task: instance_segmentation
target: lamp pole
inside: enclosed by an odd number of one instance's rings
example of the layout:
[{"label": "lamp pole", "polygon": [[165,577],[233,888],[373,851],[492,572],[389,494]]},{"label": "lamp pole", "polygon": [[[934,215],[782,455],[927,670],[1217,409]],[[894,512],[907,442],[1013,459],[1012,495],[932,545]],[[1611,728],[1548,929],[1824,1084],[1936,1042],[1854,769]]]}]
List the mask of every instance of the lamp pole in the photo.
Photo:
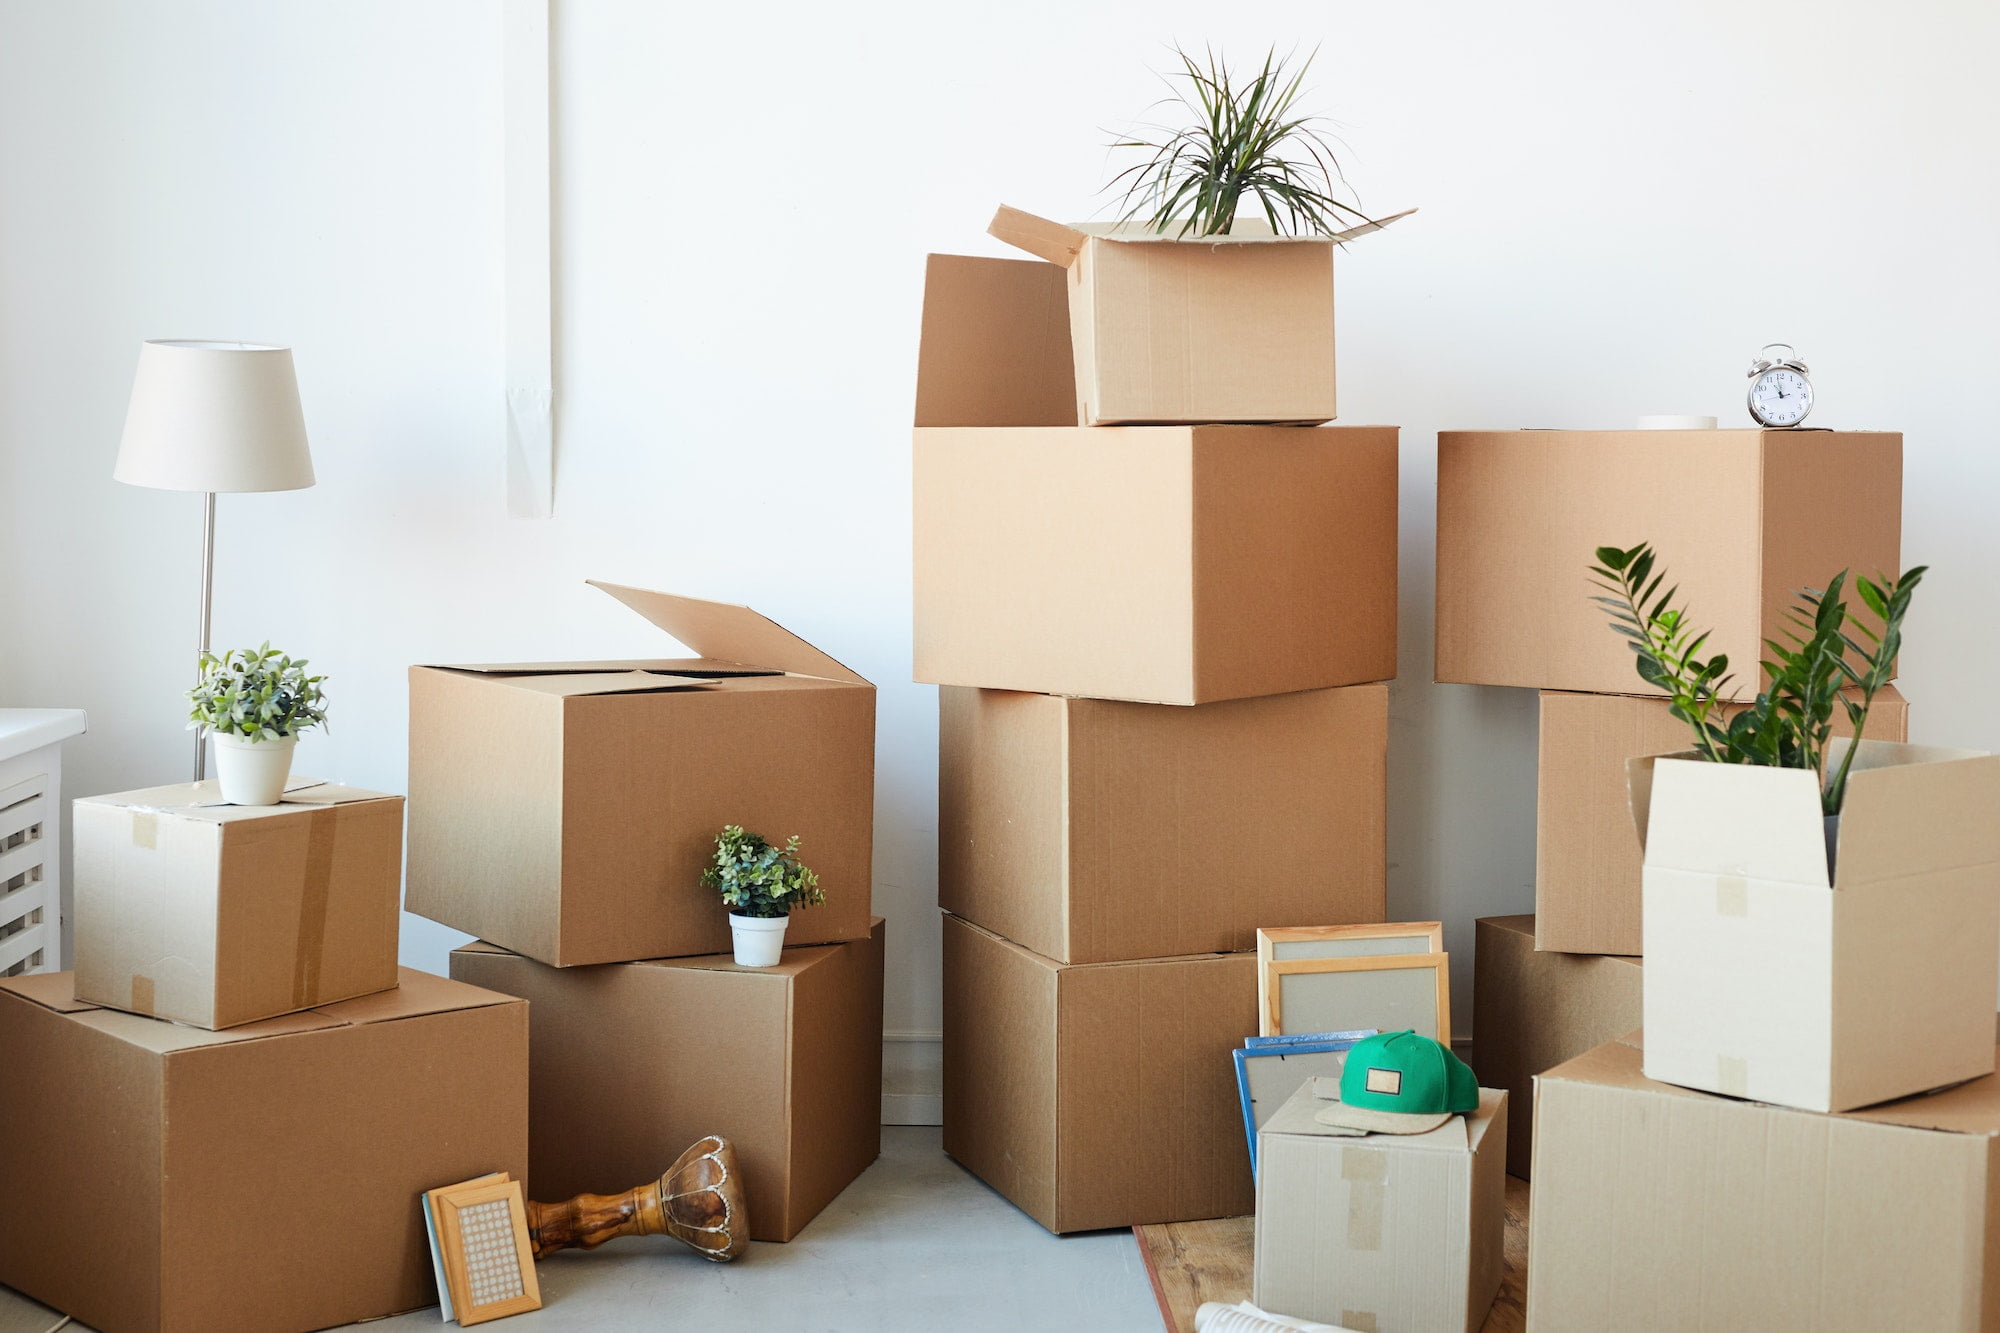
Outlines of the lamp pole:
[{"label": "lamp pole", "polygon": [[[212,585],[216,507],[216,492],[204,492],[203,538],[201,572],[201,590],[198,639],[197,681],[199,685],[201,656],[209,651],[211,631]],[[194,763],[194,780],[199,783],[205,779],[206,732],[197,726]]]}]

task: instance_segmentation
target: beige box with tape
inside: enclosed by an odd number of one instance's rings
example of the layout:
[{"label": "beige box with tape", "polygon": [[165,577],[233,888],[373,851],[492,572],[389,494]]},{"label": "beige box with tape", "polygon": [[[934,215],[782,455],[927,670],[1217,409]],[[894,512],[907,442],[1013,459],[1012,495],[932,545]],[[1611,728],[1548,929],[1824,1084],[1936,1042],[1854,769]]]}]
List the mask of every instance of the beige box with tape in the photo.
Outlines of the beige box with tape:
[{"label": "beige box with tape", "polygon": [[[1683,1086],[1809,1110],[1843,1112],[1994,1072],[1994,1004],[2000,965],[2000,758],[1973,751],[1862,741],[1837,821],[1822,818],[1819,776],[1810,770],[1729,765],[1673,756],[1631,761],[1632,804],[1643,847],[1643,1007],[1646,1077]],[[1847,742],[1834,741],[1830,763],[1839,764]]]},{"label": "beige box with tape", "polygon": [[380,991],[396,985],[404,798],[300,778],[277,806],[252,807],[224,805],[216,783],[184,784],[79,799],[73,804],[76,996],[78,1000],[216,1030]]},{"label": "beige box with tape", "polygon": [[1259,1129],[1253,1300],[1267,1311],[1350,1328],[1415,1333],[1469,1333],[1480,1328],[1499,1290],[1502,1273],[1508,1098],[1504,1091],[1482,1088],[1479,1108],[1426,1134],[1349,1136],[1316,1122],[1316,1113],[1331,1102],[1319,1098],[1311,1079]]}]

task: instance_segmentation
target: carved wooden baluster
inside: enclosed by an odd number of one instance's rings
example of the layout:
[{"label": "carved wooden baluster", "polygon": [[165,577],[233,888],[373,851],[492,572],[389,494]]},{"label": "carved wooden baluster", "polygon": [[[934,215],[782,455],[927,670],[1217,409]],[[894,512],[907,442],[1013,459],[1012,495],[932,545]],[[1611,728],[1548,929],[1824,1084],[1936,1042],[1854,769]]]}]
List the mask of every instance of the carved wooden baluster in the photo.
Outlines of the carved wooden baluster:
[{"label": "carved wooden baluster", "polygon": [[732,1145],[711,1135],[688,1148],[660,1180],[615,1196],[585,1194],[556,1204],[528,1202],[527,1215],[533,1254],[538,1259],[564,1248],[594,1248],[615,1237],[664,1234],[675,1237],[713,1261],[725,1261],[739,1256],[748,1245],[747,1209]]}]

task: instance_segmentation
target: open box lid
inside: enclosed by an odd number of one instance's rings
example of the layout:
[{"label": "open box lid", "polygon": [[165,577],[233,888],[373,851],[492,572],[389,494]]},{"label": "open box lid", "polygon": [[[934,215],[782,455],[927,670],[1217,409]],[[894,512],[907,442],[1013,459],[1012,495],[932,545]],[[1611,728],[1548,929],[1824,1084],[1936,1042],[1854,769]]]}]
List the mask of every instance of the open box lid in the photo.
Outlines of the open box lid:
[{"label": "open box lid", "polygon": [[1065,269],[1073,264],[1090,238],[1119,243],[1224,245],[1241,244],[1341,244],[1381,229],[1418,210],[1411,209],[1333,234],[1288,235],[1274,232],[1264,220],[1244,217],[1233,224],[1231,233],[1220,235],[1186,236],[1158,232],[1140,221],[1062,225],[1002,204],[989,225],[989,235]]},{"label": "open box lid", "polygon": [[709,601],[591,580],[590,584],[614,597],[700,655],[705,661],[864,685],[870,682],[801,638],[746,606]]},{"label": "open box lid", "polygon": [[1327,1076],[1305,1079],[1286,1102],[1263,1124],[1259,1133],[1330,1139],[1344,1146],[1464,1154],[1478,1147],[1504,1094],[1482,1088],[1479,1108],[1471,1112],[1453,1115],[1435,1129],[1421,1134],[1374,1133],[1357,1136],[1317,1122],[1317,1111],[1338,1102],[1318,1095],[1314,1086]]},{"label": "open box lid", "polygon": [[516,998],[405,967],[399,969],[399,984],[390,990],[221,1030],[209,1030],[90,1004],[76,999],[72,972],[33,974],[0,980],[0,993],[9,993],[132,1045],[159,1054],[203,1047],[218,1046],[518,1002]]},{"label": "open box lid", "polygon": [[1601,1045],[1537,1077],[1541,1080],[1575,1082],[1683,1099],[1760,1107],[1780,1114],[1870,1122],[1914,1129],[2000,1138],[2000,1074],[1988,1075],[1928,1092],[1856,1110],[1829,1113],[1751,1101],[1647,1079],[1643,1072],[1643,1033],[1643,1028]]},{"label": "open box lid", "polygon": [[[1627,761],[1630,809],[1647,866],[1746,879],[1853,889],[1903,876],[2000,862],[2000,824],[1991,815],[2000,805],[2000,758],[1972,750],[1862,740],[1849,776],[1835,851],[1835,874],[1829,877],[1819,776],[1811,771],[1708,762],[1688,751]],[[1839,765],[1850,742],[1836,737],[1828,747],[1828,765]]]},{"label": "open box lid", "polygon": [[219,782],[213,779],[76,799],[75,805],[118,808],[158,816],[222,823],[265,817],[295,808],[321,808],[350,804],[402,800],[400,796],[347,786],[307,777],[290,778],[278,806],[235,806],[223,800]]}]

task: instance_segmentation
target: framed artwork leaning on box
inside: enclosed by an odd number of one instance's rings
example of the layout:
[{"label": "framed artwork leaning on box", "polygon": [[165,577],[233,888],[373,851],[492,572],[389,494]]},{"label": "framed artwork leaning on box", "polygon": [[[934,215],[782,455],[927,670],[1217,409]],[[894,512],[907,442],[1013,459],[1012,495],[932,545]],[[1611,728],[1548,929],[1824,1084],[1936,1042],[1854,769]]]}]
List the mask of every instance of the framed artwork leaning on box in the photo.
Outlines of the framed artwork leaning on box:
[{"label": "framed artwork leaning on box", "polygon": [[1408,1028],[1449,1044],[1448,955],[1443,951],[1441,923],[1421,922],[1322,927],[1259,928],[1258,941],[1260,1034],[1267,1035],[1370,1029],[1387,1031]]}]

